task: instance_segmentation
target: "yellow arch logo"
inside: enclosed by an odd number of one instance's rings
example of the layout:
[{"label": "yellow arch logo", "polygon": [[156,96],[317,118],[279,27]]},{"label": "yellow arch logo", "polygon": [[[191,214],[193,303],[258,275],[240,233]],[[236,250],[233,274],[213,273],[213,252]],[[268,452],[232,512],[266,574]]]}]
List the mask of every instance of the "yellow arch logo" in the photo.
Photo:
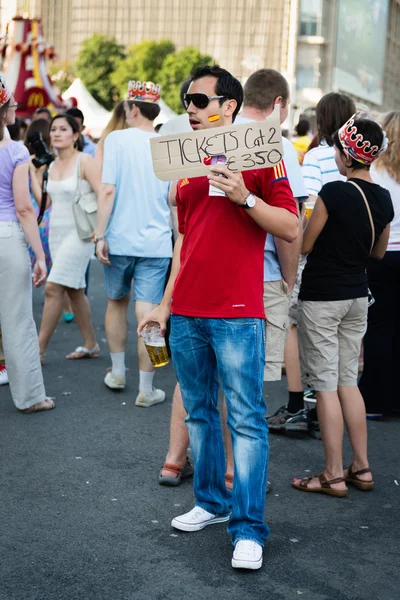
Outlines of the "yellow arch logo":
[{"label": "yellow arch logo", "polygon": [[39,92],[34,92],[29,95],[28,101],[27,103],[28,107],[42,107],[45,105],[45,101],[43,93]]}]

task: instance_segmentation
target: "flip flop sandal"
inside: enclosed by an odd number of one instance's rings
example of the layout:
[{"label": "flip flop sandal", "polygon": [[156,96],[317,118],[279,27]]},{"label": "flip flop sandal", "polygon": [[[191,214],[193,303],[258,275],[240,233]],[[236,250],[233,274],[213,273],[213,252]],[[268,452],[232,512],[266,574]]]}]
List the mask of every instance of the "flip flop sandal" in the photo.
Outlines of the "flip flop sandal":
[{"label": "flip flop sandal", "polygon": [[[186,463],[183,467],[170,463],[165,463],[162,468],[159,475],[158,481],[160,485],[162,485],[174,487],[180,485],[182,479],[184,479],[193,476],[194,472],[193,466],[188,456]],[[176,474],[176,477],[170,477],[161,475],[163,471],[168,471]]]},{"label": "flip flop sandal", "polygon": [[48,397],[44,400],[44,401],[36,404],[22,411],[22,413],[27,414],[43,411],[50,410],[55,408],[55,404],[52,398]]},{"label": "flip flop sandal", "polygon": [[[298,484],[292,482],[292,486],[297,489],[301,491],[308,492],[323,493],[332,496],[338,497],[342,497],[346,496],[348,492],[348,488],[341,490],[332,488],[330,484],[340,483],[345,481],[345,477],[339,477],[331,480],[327,480],[323,472],[319,473],[310,477],[302,478]],[[308,485],[311,480],[317,476],[320,482],[320,487],[314,488],[309,488]]]},{"label": "flip flop sandal", "polygon": [[373,474],[370,468],[365,468],[357,471],[353,471],[353,466],[351,465],[347,469],[348,473],[345,479],[346,483],[350,483],[359,489],[363,491],[371,491],[374,487],[374,481],[366,481],[362,480],[357,476],[364,474],[369,473]]},{"label": "flip flop sandal", "polygon": [[[232,484],[233,487],[234,476],[230,474],[226,473],[225,476],[225,484]],[[270,481],[267,481],[267,484],[266,493],[269,493],[271,490],[271,485]],[[232,490],[227,487],[227,491],[232,492]]]},{"label": "flip flop sandal", "polygon": [[[100,352],[100,347],[98,343],[96,343],[96,345],[91,349],[86,348],[81,346],[76,348],[71,354],[67,355],[66,359],[73,360],[77,360],[91,358],[96,358],[99,356]],[[72,358],[73,353],[74,354],[78,354],[78,353],[83,354],[83,356],[75,357],[77,358]]]}]

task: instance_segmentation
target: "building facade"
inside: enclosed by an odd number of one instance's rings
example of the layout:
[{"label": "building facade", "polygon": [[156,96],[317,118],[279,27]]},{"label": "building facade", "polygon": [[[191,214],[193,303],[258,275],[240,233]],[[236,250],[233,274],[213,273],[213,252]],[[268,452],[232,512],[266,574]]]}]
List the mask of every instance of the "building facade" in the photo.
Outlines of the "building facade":
[{"label": "building facade", "polygon": [[300,112],[316,105],[321,96],[330,91],[339,91],[349,94],[357,102],[378,111],[399,108],[400,104],[400,0],[300,0],[296,60],[296,104]]},{"label": "building facade", "polygon": [[[14,0],[14,6],[20,10],[28,9],[31,16],[41,16],[46,40],[56,48],[59,59],[71,61],[76,58],[82,42],[94,33],[116,38],[119,43],[128,46],[144,40],[168,38],[174,42],[178,50],[190,45],[198,47],[202,53],[209,53],[223,66],[239,77],[244,78],[257,68],[272,67],[293,76],[296,27],[293,20],[297,18],[297,0],[219,0],[204,0],[200,3],[193,3],[186,0]],[[13,4],[12,0],[4,0],[7,5]]]},{"label": "building facade", "polygon": [[400,0],[245,0],[204,0],[197,4],[184,0],[0,0],[0,15],[2,26],[14,15],[25,11],[42,18],[44,36],[49,44],[54,44],[59,60],[74,61],[83,41],[95,33],[114,37],[126,47],[144,40],[168,38],[174,42],[178,50],[190,45],[198,47],[202,53],[210,54],[222,65],[244,81],[252,71],[262,67],[272,67],[282,72],[291,84],[293,105],[301,112],[315,105],[323,94],[333,90],[349,93],[359,102],[378,110],[392,109],[400,106]]}]

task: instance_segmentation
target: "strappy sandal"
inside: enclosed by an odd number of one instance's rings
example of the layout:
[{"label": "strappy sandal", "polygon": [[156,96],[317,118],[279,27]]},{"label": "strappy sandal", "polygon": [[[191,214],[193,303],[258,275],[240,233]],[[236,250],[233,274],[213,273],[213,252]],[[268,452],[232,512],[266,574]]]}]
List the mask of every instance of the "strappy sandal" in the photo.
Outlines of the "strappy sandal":
[{"label": "strappy sandal", "polygon": [[50,410],[55,408],[55,404],[52,398],[48,397],[45,400],[30,407],[22,411],[22,413],[27,414],[43,411]]},{"label": "strappy sandal", "polygon": [[[347,495],[348,491],[347,487],[343,490],[331,488],[331,484],[345,482],[345,477],[339,477],[331,480],[327,480],[323,472],[320,473],[315,475],[311,477],[302,478],[298,484],[292,482],[292,486],[300,491],[309,492],[323,493],[329,495],[339,497],[343,497]],[[312,488],[308,487],[309,482],[316,477],[320,480],[320,487]]]},{"label": "strappy sandal", "polygon": [[369,481],[361,480],[358,476],[363,474],[372,473],[371,468],[365,468],[357,471],[353,471],[353,465],[350,465],[347,470],[347,476],[345,479],[346,482],[352,484],[359,489],[363,491],[371,491],[374,487],[374,480]]},{"label": "strappy sandal", "polygon": [[[72,360],[77,360],[91,358],[97,358],[100,354],[100,347],[98,343],[96,343],[94,347],[91,349],[89,349],[85,347],[80,346],[75,349],[75,351],[66,356],[67,359]],[[73,354],[81,354],[81,356],[74,357]]]},{"label": "strappy sandal", "polygon": [[[225,483],[227,490],[227,491],[232,492],[232,488],[228,487],[228,485],[232,485],[233,488],[233,486],[234,476],[228,473],[226,473],[225,476]],[[270,481],[267,481],[267,484],[266,493],[269,493],[271,489],[271,485]]]},{"label": "strappy sandal", "polygon": [[[188,456],[186,462],[183,467],[170,463],[165,463],[162,468],[159,475],[158,481],[160,485],[171,486],[175,487],[179,485],[183,479],[193,476],[194,472],[193,466]],[[163,471],[168,471],[176,474],[176,477],[170,477],[161,475]]]}]

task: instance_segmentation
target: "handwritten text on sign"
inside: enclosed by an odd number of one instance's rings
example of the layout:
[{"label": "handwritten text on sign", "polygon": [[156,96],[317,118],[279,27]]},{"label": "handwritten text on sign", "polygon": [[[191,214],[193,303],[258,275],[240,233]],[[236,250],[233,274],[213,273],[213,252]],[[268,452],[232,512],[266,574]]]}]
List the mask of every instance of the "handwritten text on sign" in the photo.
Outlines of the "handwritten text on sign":
[{"label": "handwritten text on sign", "polygon": [[283,156],[282,141],[280,129],[279,107],[275,107],[274,112],[262,122],[254,121],[242,124],[206,129],[182,134],[158,137],[154,137],[150,139],[154,170],[159,179],[166,181],[202,176],[209,174],[210,156],[226,156],[226,165],[233,173],[253,169],[272,167],[279,163]]}]

